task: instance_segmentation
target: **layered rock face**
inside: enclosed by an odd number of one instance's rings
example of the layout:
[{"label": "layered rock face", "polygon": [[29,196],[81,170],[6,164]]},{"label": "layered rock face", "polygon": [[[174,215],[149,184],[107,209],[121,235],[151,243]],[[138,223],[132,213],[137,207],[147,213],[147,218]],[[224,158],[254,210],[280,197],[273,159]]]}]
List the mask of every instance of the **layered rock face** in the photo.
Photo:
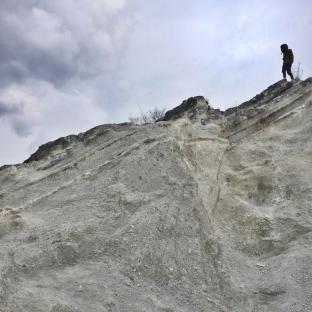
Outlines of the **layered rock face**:
[{"label": "layered rock face", "polygon": [[24,164],[2,167],[0,173],[0,312],[36,311],[63,312],[105,311],[142,312],[261,312],[312,311],[312,301],[312,78],[302,82],[288,83],[281,80],[250,101],[224,112],[212,109],[203,97],[191,98],[175,109],[168,112],[163,120],[153,124],[139,126],[131,124],[102,125],[80,135],[66,137],[42,146]]}]

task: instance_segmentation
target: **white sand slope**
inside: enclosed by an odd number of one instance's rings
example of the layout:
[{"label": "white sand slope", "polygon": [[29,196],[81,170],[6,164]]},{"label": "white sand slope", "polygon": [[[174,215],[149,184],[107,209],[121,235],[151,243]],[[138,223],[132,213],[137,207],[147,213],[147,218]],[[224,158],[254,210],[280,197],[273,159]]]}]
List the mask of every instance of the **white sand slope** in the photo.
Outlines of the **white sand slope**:
[{"label": "white sand slope", "polygon": [[60,139],[43,146],[23,164],[1,167],[0,172],[0,312],[83,312],[88,311],[159,312],[295,312],[312,311],[312,79],[291,84],[283,81],[278,82],[250,101],[224,112],[212,109],[202,97],[192,98],[167,114],[163,121],[153,124],[140,126],[129,124],[99,126],[85,133]]}]

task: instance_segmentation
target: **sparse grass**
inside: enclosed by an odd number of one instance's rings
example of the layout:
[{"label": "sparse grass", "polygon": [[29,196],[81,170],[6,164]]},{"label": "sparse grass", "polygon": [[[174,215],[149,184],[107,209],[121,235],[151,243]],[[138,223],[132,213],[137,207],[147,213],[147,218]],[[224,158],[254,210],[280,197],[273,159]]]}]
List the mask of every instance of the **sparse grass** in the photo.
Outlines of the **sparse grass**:
[{"label": "sparse grass", "polygon": [[157,120],[162,119],[165,115],[166,109],[164,108],[158,109],[160,108],[154,107],[154,109],[150,110],[149,111],[145,113],[140,109],[141,111],[141,115],[138,117],[129,117],[129,120],[131,123],[138,124],[142,125],[143,124],[155,123]]},{"label": "sparse grass", "polygon": [[294,75],[295,79],[301,80],[301,79],[303,75],[303,69],[301,67],[301,63],[299,62],[296,66],[294,70]]}]

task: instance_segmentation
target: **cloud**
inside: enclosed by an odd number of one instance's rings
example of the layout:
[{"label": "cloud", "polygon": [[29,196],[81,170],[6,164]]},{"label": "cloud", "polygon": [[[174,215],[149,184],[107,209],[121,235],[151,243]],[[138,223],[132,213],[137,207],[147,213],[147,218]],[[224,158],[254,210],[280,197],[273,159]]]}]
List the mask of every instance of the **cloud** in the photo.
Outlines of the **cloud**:
[{"label": "cloud", "polygon": [[116,1],[98,0],[86,0],[48,1],[50,2],[24,0],[22,5],[17,3],[15,8],[11,3],[6,1],[1,5],[0,22],[1,31],[0,36],[0,76],[2,85],[10,84],[11,80],[21,81],[31,78],[47,80],[56,85],[61,85],[72,79],[85,79],[102,74],[112,69],[119,48],[126,30],[127,21],[118,19],[118,12],[124,8],[127,3],[123,0]]},{"label": "cloud", "polygon": [[52,84],[48,82],[39,80],[30,80],[23,85],[13,85],[0,91],[0,118],[7,120],[17,135],[26,136],[30,136],[35,128],[35,133],[40,132],[42,137],[45,132],[45,138],[50,137],[49,133],[53,133],[53,136],[72,131],[79,131],[79,128],[84,124],[86,128],[92,126],[95,122],[99,123],[106,118],[105,112],[98,106],[93,94],[87,90],[82,93],[72,88],[64,90],[60,90]]},{"label": "cloud", "polygon": [[2,117],[3,120],[7,120],[15,132],[17,134],[21,136],[27,136],[32,133],[30,132],[40,117],[40,103],[39,99],[34,96],[27,88],[17,85],[11,85],[11,86],[0,91],[0,118]]},{"label": "cloud", "polygon": [[18,106],[13,105],[15,106],[8,105],[8,103],[2,102],[0,100],[0,118],[5,116],[8,115],[15,114],[19,112],[20,111],[20,107]]},{"label": "cloud", "polygon": [[[108,80],[118,63],[118,56],[122,51],[130,20],[120,16],[127,5],[127,0],[59,0],[51,1],[29,0],[1,0],[0,21],[0,121],[7,124],[6,129],[12,129],[17,137],[28,141],[33,148],[37,148],[36,144],[41,144],[48,140],[74,132],[86,130],[96,124],[107,122],[105,99],[97,93],[97,80]],[[5,136],[1,136],[1,145],[7,145]]]}]

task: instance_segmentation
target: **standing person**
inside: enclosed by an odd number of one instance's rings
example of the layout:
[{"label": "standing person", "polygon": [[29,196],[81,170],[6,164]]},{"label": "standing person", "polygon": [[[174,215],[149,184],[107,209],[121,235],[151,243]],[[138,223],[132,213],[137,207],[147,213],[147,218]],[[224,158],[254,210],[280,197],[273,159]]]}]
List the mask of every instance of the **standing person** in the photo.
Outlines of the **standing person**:
[{"label": "standing person", "polygon": [[281,51],[283,55],[283,66],[282,68],[283,78],[286,79],[286,71],[291,78],[292,81],[294,78],[294,77],[291,70],[292,65],[294,61],[294,57],[293,53],[291,49],[289,49],[287,44],[282,44],[281,47]]}]

